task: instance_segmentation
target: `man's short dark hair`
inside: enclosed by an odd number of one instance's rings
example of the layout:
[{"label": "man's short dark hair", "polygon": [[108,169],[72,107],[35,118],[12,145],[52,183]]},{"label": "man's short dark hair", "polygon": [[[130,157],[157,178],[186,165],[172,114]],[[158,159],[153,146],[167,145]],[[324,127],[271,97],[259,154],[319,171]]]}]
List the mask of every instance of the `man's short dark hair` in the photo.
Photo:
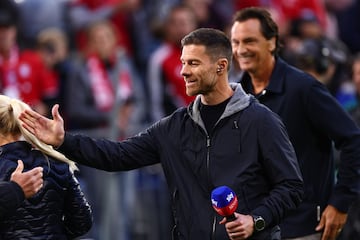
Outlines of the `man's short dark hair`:
[{"label": "man's short dark hair", "polygon": [[201,45],[206,47],[206,53],[210,56],[212,60],[216,61],[220,58],[226,58],[228,61],[228,68],[230,68],[232,59],[232,48],[231,43],[229,39],[224,32],[216,29],[210,28],[200,28],[193,31],[184,37],[181,42],[182,47],[193,44],[196,45]]}]

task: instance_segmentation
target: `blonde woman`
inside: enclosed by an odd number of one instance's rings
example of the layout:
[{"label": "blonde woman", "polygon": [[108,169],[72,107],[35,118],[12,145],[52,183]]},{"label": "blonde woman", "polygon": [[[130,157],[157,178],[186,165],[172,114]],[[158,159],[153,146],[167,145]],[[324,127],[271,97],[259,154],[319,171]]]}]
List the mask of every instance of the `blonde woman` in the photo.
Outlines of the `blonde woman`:
[{"label": "blonde woman", "polygon": [[92,222],[92,215],[90,207],[80,188],[79,184],[73,173],[76,168],[74,163],[48,145],[38,140],[37,138],[22,127],[18,119],[19,114],[26,109],[31,109],[28,105],[21,101],[10,98],[4,95],[0,95],[0,181],[9,181],[12,173],[17,167],[19,159],[23,161],[25,171],[39,166],[43,168],[43,187],[33,196],[25,200],[18,208],[5,210],[0,213],[0,239],[71,239],[85,234],[91,228]]}]

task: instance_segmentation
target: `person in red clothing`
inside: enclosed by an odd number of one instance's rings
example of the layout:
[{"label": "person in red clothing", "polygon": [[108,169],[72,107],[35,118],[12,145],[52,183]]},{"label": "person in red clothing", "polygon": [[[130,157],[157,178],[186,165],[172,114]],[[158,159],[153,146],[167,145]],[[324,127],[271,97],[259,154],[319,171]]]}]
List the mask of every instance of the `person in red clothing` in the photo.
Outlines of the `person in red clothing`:
[{"label": "person in red clothing", "polygon": [[284,15],[285,21],[290,21],[301,18],[306,11],[310,11],[314,13],[317,17],[322,27],[325,28],[327,23],[326,22],[326,10],[325,5],[322,1],[314,0],[291,0],[293,1],[285,0],[234,0],[234,6],[235,10],[239,10],[248,7],[264,7],[268,8],[275,9],[281,13],[279,14]]},{"label": "person in red clothing", "polygon": [[149,61],[147,74],[147,78],[151,100],[151,120],[155,121],[171,113],[177,108],[181,106],[186,106],[195,98],[187,95],[184,88],[184,80],[180,73],[182,65],[180,60],[181,52],[180,39],[197,27],[197,23],[196,18],[191,8],[185,5],[179,4],[181,5],[175,5],[169,12],[163,28],[163,37],[164,41],[159,46],[152,54]]},{"label": "person in red clothing", "polygon": [[309,12],[309,14],[314,14],[317,18],[322,28],[325,29],[327,24],[326,13],[325,5],[320,1],[316,0],[295,0],[291,1],[285,0],[271,0],[272,4],[273,5],[277,6],[283,13],[285,17],[288,21],[292,21],[297,19],[302,18]]},{"label": "person in red clothing", "polygon": [[64,106],[61,110],[61,112],[66,119],[68,114],[65,105],[67,90],[67,86],[69,81],[70,81],[75,69],[74,58],[70,51],[69,44],[69,39],[65,31],[59,28],[52,27],[50,28],[46,28],[39,32],[39,33],[36,37],[36,46],[35,50],[39,53],[45,65],[48,70],[49,78],[56,78],[58,85],[58,91],[57,98],[53,100]]},{"label": "person in red clothing", "polygon": [[18,46],[16,39],[17,35],[17,23],[19,14],[17,7],[13,1],[7,0],[2,0],[0,3],[0,93],[15,98],[19,99],[27,103],[37,111],[42,114],[49,115],[49,104],[53,104],[52,100],[56,98],[58,91],[58,84],[55,78],[50,77],[46,68],[37,52],[29,50],[21,50]]},{"label": "person in red clothing", "polygon": [[[133,60],[121,46],[117,45],[118,36],[111,21],[101,20],[90,25],[86,30],[87,35],[86,48],[74,59],[74,70],[67,83],[64,97],[68,123],[67,129],[74,133],[88,134],[95,138],[101,138],[122,139],[132,135],[138,128],[143,129],[141,121],[145,112],[143,96],[144,90],[137,72],[133,64]],[[134,194],[135,172],[118,174],[111,174],[80,166],[79,181],[85,185],[84,191],[89,198],[89,201],[93,207],[94,221],[94,226],[86,237],[96,239],[126,239],[125,235],[130,235],[132,230],[130,216],[134,217],[132,209],[134,202],[127,199],[135,199]],[[111,204],[114,199],[119,199],[115,205]]]},{"label": "person in red clothing", "polygon": [[121,37],[118,41],[119,46],[124,46],[129,53],[133,52],[131,41],[129,25],[129,14],[139,8],[141,4],[141,0],[75,0],[70,3],[69,12],[70,22],[74,29],[75,33],[75,44],[78,49],[83,50],[86,44],[86,40],[85,29],[93,23],[102,20],[109,20],[114,24]]}]

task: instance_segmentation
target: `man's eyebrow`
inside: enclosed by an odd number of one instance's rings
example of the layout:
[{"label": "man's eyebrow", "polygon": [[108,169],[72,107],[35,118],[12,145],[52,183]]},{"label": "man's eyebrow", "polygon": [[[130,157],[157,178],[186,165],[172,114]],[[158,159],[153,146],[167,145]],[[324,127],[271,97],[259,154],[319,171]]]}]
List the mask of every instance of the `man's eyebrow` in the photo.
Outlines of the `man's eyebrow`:
[{"label": "man's eyebrow", "polygon": [[182,58],[180,58],[180,61],[185,62],[202,62],[200,60],[195,58],[187,59],[186,60]]}]

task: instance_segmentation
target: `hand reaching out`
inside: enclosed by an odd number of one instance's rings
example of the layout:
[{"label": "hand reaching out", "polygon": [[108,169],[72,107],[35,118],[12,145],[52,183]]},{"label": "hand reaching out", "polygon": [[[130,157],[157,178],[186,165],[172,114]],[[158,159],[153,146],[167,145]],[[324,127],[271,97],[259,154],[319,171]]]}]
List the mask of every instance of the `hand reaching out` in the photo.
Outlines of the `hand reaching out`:
[{"label": "hand reaching out", "polygon": [[64,127],[64,122],[58,111],[59,105],[57,104],[52,107],[52,115],[53,119],[49,119],[36,112],[32,110],[27,109],[23,112],[21,114],[19,118],[23,127],[38,138],[40,140],[55,147],[59,146],[63,143],[65,134]]},{"label": "hand reaching out", "polygon": [[43,185],[43,169],[42,167],[38,167],[34,168],[33,169],[26,172],[23,172],[24,168],[24,163],[20,160],[18,160],[18,165],[14,172],[11,175],[11,176],[10,180],[17,183],[22,189],[26,198],[28,198],[32,196],[37,192],[40,190]]}]

